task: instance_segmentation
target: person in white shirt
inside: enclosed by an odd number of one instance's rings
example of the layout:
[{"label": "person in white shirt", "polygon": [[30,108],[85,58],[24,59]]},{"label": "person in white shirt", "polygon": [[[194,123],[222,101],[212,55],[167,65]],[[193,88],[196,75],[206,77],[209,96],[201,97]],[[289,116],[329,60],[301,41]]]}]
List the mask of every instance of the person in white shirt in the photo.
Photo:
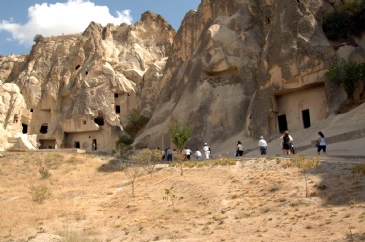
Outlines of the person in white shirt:
[{"label": "person in white shirt", "polygon": [[265,141],[263,136],[261,136],[259,141],[258,144],[259,149],[261,153],[261,155],[266,155],[267,153],[267,146],[268,146],[266,141]]},{"label": "person in white shirt", "polygon": [[190,160],[190,158],[192,151],[187,147],[189,146],[185,146],[185,147],[182,152],[182,154],[187,158],[185,159]]},{"label": "person in white shirt", "polygon": [[198,150],[200,149],[196,149],[195,155],[196,159],[197,160],[201,160],[202,153]]},{"label": "person in white shirt", "polygon": [[242,156],[244,152],[243,148],[243,144],[242,146],[241,141],[238,141],[236,148],[236,156]]},{"label": "person in white shirt", "polygon": [[317,149],[317,154],[320,155],[320,152],[323,148],[323,152],[326,156],[327,155],[326,150],[326,146],[325,137],[321,131],[318,132],[318,137],[317,141],[319,144],[318,148]]},{"label": "person in white shirt", "polygon": [[206,159],[209,159],[210,155],[209,145],[208,147],[207,143],[206,142],[203,148],[203,151],[204,149]]}]

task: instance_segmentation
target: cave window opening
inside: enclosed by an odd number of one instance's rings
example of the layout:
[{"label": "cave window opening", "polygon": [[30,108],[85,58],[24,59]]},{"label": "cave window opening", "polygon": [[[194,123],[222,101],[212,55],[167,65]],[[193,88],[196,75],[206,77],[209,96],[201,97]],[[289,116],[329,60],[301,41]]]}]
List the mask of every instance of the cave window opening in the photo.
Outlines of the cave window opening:
[{"label": "cave window opening", "polygon": [[40,129],[40,133],[45,134],[48,132],[48,124],[42,124]]},{"label": "cave window opening", "polygon": [[86,121],[84,120],[83,119],[83,124],[86,125]]},{"label": "cave window opening", "polygon": [[22,124],[22,132],[23,134],[27,134],[28,130],[28,125],[26,124]]},{"label": "cave window opening", "polygon": [[120,106],[118,104],[115,108],[115,112],[119,114],[120,112]]},{"label": "cave window opening", "polygon": [[270,24],[270,17],[266,17],[266,20],[267,24]]},{"label": "cave window opening", "polygon": [[104,124],[104,119],[102,117],[98,117],[94,119],[94,122],[100,126],[103,126]]},{"label": "cave window opening", "polygon": [[85,75],[88,75],[88,71],[87,72],[86,70]]},{"label": "cave window opening", "polygon": [[75,68],[75,70],[78,70],[80,67],[80,65],[77,65]]},{"label": "cave window opening", "polygon": [[30,109],[30,112],[33,112],[33,109]]},{"label": "cave window opening", "polygon": [[114,96],[116,98],[118,98],[119,94],[118,96],[118,93],[115,93]]},{"label": "cave window opening", "polygon": [[73,144],[75,144],[74,147],[80,149],[80,142],[77,141]]}]

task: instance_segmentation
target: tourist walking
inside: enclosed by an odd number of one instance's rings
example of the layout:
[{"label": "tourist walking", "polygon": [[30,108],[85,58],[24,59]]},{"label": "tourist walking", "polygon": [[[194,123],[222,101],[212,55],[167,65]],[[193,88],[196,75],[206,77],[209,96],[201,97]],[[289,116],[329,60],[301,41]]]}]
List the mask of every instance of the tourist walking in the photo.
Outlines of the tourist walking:
[{"label": "tourist walking", "polygon": [[236,156],[242,156],[244,152],[244,151],[243,147],[244,148],[242,144],[241,145],[241,141],[239,141],[237,142],[236,151]]},{"label": "tourist walking", "polygon": [[320,155],[320,151],[323,150],[323,154],[327,155],[326,150],[326,146],[325,137],[321,131],[318,132],[318,136],[317,143],[318,143],[317,150],[317,154]]},{"label": "tourist walking", "polygon": [[170,147],[168,147],[166,152],[167,156],[167,161],[172,161],[172,149],[171,151]]},{"label": "tourist walking", "polygon": [[210,147],[206,144],[208,143],[205,143],[203,149],[205,154],[205,158],[208,159],[209,159],[211,151],[210,152]]},{"label": "tourist walking", "polygon": [[184,155],[187,160],[190,160],[190,158],[192,151],[188,148],[190,147],[186,146],[185,147],[182,152],[183,156]]},{"label": "tourist walking", "polygon": [[261,136],[259,141],[258,144],[259,149],[261,153],[261,155],[266,155],[267,153],[267,146],[268,146],[266,141],[265,141],[263,136]]},{"label": "tourist walking", "polygon": [[291,136],[290,136],[288,131],[285,131],[284,135],[279,138],[282,139],[282,144],[283,154],[290,154],[290,142]]},{"label": "tourist walking", "polygon": [[195,154],[196,161],[197,160],[199,160],[200,162],[202,154],[197,147]]}]

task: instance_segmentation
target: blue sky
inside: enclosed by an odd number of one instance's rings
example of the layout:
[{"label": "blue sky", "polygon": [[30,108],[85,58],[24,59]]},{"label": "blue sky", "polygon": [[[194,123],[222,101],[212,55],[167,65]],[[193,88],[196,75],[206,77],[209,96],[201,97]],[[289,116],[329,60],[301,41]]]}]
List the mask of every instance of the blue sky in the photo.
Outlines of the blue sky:
[{"label": "blue sky", "polygon": [[35,34],[40,34],[44,36],[48,36],[82,32],[92,20],[105,26],[108,22],[118,25],[122,22],[133,23],[139,21],[141,14],[148,10],[163,16],[177,31],[186,13],[193,9],[197,9],[202,0],[0,0],[0,54],[3,55],[29,53],[32,45]]}]

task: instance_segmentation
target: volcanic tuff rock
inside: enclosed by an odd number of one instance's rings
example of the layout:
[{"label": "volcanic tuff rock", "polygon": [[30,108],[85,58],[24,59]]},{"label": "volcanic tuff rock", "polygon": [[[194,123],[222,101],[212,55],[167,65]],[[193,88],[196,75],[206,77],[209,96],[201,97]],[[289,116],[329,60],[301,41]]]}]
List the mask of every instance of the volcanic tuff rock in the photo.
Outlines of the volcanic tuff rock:
[{"label": "volcanic tuff rock", "polygon": [[277,135],[285,129],[297,130],[325,119],[346,97],[345,93],[338,87],[330,83],[325,83],[324,75],[330,66],[336,63],[338,57],[350,60],[364,61],[364,39],[355,39],[358,47],[344,45],[338,49],[334,48],[323,33],[321,22],[324,16],[335,9],[329,1],[304,1],[284,0],[278,1],[202,0],[197,11],[189,11],[175,37],[171,56],[166,65],[162,79],[163,87],[156,110],[145,130],[137,139],[137,147],[151,147],[160,146],[165,147],[169,145],[169,126],[177,120],[183,123],[189,122],[194,125],[193,137],[187,144],[193,147],[201,147],[204,142],[212,144],[219,143],[236,134],[257,138],[262,135]]},{"label": "volcanic tuff rock", "polygon": [[[91,149],[91,143],[97,142],[98,150],[110,151],[115,140],[126,123],[125,117],[133,107],[152,117],[144,131],[136,138],[135,147],[139,148],[160,146],[164,148],[171,145],[169,137],[169,126],[175,122],[190,123],[194,126],[193,136],[188,145],[199,148],[203,142],[218,143],[236,134],[256,138],[262,135],[277,135],[285,129],[294,130],[302,129],[326,119],[347,96],[339,87],[324,81],[324,73],[340,58],[360,62],[365,60],[365,38],[353,39],[351,43],[330,43],[323,32],[321,22],[324,16],[340,6],[338,1],[321,0],[309,1],[282,0],[278,1],[264,0],[202,0],[198,9],[187,13],[177,34],[161,16],[146,12],[138,23],[131,25],[123,24],[119,26],[91,23],[82,35],[69,35],[45,38],[36,44],[28,56],[22,56],[0,75],[3,81],[17,84],[24,96],[28,113],[31,108],[30,122],[22,118],[22,123],[30,126],[28,133],[35,134],[52,148],[51,140],[61,147],[69,143],[80,148]],[[364,84],[357,90],[356,99],[364,99]]]},{"label": "volcanic tuff rock", "polygon": [[[100,24],[92,22],[82,35],[68,35],[44,38],[36,43],[27,57],[12,62],[5,57],[2,61],[2,79],[7,83],[15,83],[20,89],[26,102],[26,109],[19,117],[19,123],[27,126],[28,134],[38,134],[38,139],[43,141],[44,148],[65,147],[69,144],[73,147],[91,149],[92,143],[97,142],[98,150],[110,152],[116,139],[122,132],[121,124],[125,121],[125,117],[131,109],[144,105],[146,113],[151,111],[147,106],[153,103],[158,93],[156,89],[151,86],[161,74],[167,56],[170,52],[175,31],[161,16],[146,11],[142,16],[140,21],[133,25],[122,24],[118,27],[110,24],[103,28]],[[141,93],[146,93],[148,100],[139,97]],[[26,115],[31,115],[31,120],[24,119]],[[12,69],[8,63],[16,63]],[[119,106],[119,113],[116,113],[116,106]],[[147,70],[148,74],[143,76]],[[11,68],[11,72],[6,71]],[[14,68],[19,66],[23,68]]]}]

